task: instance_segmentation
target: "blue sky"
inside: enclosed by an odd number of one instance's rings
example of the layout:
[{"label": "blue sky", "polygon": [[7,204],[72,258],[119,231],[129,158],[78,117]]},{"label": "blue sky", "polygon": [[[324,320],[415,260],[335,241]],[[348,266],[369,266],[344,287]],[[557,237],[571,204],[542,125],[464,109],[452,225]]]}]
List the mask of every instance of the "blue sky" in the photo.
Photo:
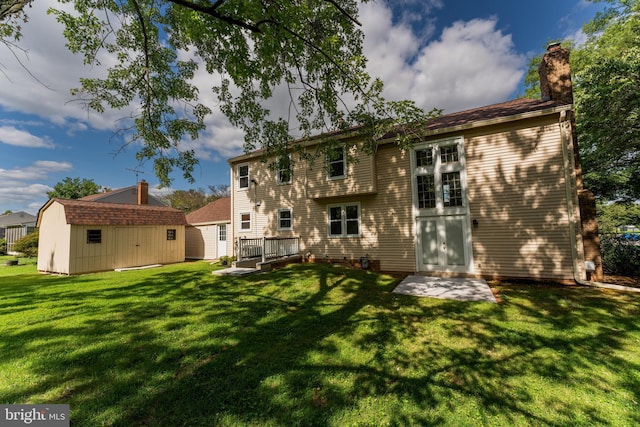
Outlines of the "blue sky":
[{"label": "blue sky", "polygon": [[[23,27],[22,51],[11,51],[0,44],[0,212],[23,210],[33,214],[47,201],[46,192],[67,176],[93,179],[97,184],[114,189],[136,184],[135,168],[144,171],[139,176],[149,182],[155,193],[229,183],[229,169],[226,159],[241,153],[243,138],[214,107],[214,114],[207,122],[208,127],[199,140],[184,145],[195,149],[201,161],[194,174],[196,182],[191,184],[183,180],[179,171],[174,173],[171,188],[156,190],[158,182],[150,163],[141,165],[135,159],[136,146],[121,149],[122,141],[113,135],[119,119],[127,116],[127,112],[108,111],[101,115],[87,111],[70,96],[70,89],[78,86],[78,77],[99,74],[102,70],[84,67],[80,58],[65,50],[61,28],[52,16],[46,16],[46,9],[56,3],[52,0],[37,0],[29,10],[30,21]],[[360,19],[365,33],[365,52],[369,60],[369,71],[385,81],[385,95],[391,99],[411,99],[426,109],[437,107],[452,112],[512,99],[523,93],[523,81],[529,57],[542,52],[549,39],[582,39],[581,28],[603,6],[579,0],[540,0],[529,2],[509,0],[378,0],[362,7]],[[14,53],[37,80],[30,76],[15,58]],[[201,73],[195,79],[205,83],[209,77]],[[206,94],[204,99],[215,105],[212,94]],[[283,108],[274,100],[273,110]]]}]

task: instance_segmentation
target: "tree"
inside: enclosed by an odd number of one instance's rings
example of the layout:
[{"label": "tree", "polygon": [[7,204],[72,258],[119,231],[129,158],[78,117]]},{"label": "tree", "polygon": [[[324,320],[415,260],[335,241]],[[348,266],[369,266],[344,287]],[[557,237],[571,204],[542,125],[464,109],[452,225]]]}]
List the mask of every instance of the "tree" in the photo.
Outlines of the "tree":
[{"label": "tree", "polygon": [[[362,52],[363,35],[358,18],[358,4],[369,0],[218,0],[214,1],[186,0],[125,0],[106,2],[102,0],[60,0],[74,5],[75,11],[49,10],[64,25],[69,49],[84,56],[85,63],[100,66],[101,51],[106,51],[118,60],[107,69],[107,78],[81,78],[81,87],[72,92],[90,108],[100,113],[107,108],[121,109],[139,102],[138,114],[128,126],[121,129],[130,143],[139,142],[142,147],[136,155],[140,161],[153,160],[155,172],[164,187],[170,183],[170,174],[175,168],[180,169],[187,180],[193,182],[192,172],[197,161],[194,151],[180,148],[184,138],[197,139],[205,127],[205,118],[212,113],[211,107],[200,102],[199,90],[191,81],[200,66],[212,76],[210,81],[220,109],[230,122],[245,132],[245,152],[261,148],[268,157],[289,153],[294,138],[289,129],[297,128],[301,138],[315,133],[345,129],[357,126],[365,141],[359,147],[368,152],[374,152],[377,139],[402,125],[406,132],[394,132],[397,144],[408,147],[414,138],[411,131],[437,112],[426,114],[411,101],[387,101],[382,97],[383,83],[366,73],[366,60]],[[287,96],[280,106],[281,114],[270,110],[265,103],[277,94]],[[7,0],[20,5],[22,0]]]},{"label": "tree", "polygon": [[[604,0],[609,4],[608,8],[583,26],[588,41],[583,46],[572,46],[571,58],[574,87],[574,100],[577,117],[578,140],[583,167],[585,187],[589,188],[599,197],[607,199],[628,198],[640,198],[640,181],[636,178],[640,173],[640,0]],[[536,77],[541,56],[531,59],[527,80],[527,97],[540,90]]]},{"label": "tree", "polygon": [[67,177],[55,184],[53,190],[47,193],[48,197],[51,198],[78,199],[90,195],[98,193],[101,187],[92,180],[86,179],[80,179],[79,177],[73,178]]},{"label": "tree", "polygon": [[204,206],[208,203],[208,199],[206,193],[201,189],[196,190],[192,189],[187,190],[177,190],[165,197],[165,201],[173,208],[181,210],[186,213],[188,213],[198,209]]},{"label": "tree", "polygon": [[230,186],[223,184],[216,185],[208,185],[209,190],[210,194],[207,199],[210,202],[214,201],[220,198],[226,197],[230,197]]}]

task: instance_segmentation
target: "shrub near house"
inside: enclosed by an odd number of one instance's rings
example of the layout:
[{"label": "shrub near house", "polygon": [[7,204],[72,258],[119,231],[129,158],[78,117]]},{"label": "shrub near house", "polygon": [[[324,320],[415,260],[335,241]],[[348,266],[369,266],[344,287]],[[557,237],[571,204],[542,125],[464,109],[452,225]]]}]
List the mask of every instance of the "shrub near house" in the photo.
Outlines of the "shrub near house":
[{"label": "shrub near house", "polygon": [[25,236],[14,243],[13,250],[22,254],[28,257],[37,257],[38,250],[39,232],[36,230]]}]

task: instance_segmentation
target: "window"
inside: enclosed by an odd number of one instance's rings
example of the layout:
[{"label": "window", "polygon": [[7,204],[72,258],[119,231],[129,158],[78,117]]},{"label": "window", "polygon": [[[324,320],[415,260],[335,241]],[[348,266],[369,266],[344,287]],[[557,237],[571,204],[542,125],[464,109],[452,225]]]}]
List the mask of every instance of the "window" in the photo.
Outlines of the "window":
[{"label": "window", "polygon": [[462,195],[462,190],[460,178],[460,172],[451,172],[442,174],[443,202],[444,206],[448,207],[453,206],[463,206]]},{"label": "window", "polygon": [[291,183],[292,179],[292,172],[291,157],[287,155],[288,156],[283,156],[278,160],[277,169],[277,184],[287,184]]},{"label": "window", "polygon": [[459,160],[458,151],[457,145],[449,145],[440,147],[440,155],[442,163],[447,163],[456,162]]},{"label": "window", "polygon": [[101,243],[101,230],[97,230],[93,229],[95,230],[87,230],[87,242],[88,244]]},{"label": "window", "polygon": [[344,178],[346,175],[346,164],[345,147],[335,147],[328,150],[327,154],[327,158],[328,178],[331,179]]},{"label": "window", "polygon": [[219,226],[219,241],[226,241],[227,239],[227,234],[226,225],[222,224],[220,225]]},{"label": "window", "polygon": [[166,238],[166,240],[176,240],[176,230],[174,229],[167,229]]},{"label": "window", "polygon": [[278,212],[278,230],[292,230],[292,219],[293,221],[292,209],[280,209]]},{"label": "window", "polygon": [[360,236],[360,207],[359,203],[347,203],[349,204],[334,205],[328,206],[328,231],[330,237],[355,236]]},{"label": "window", "polygon": [[464,214],[465,210],[459,208],[465,208],[466,190],[463,186],[465,179],[465,158],[462,138],[450,139],[425,143],[415,148],[412,153],[413,171],[413,189],[414,206],[418,209],[434,209],[439,212],[456,213]]},{"label": "window", "polygon": [[434,177],[433,175],[421,175],[417,177],[418,206],[420,209],[431,208],[435,208],[436,204],[436,197]]},{"label": "window", "polygon": [[237,166],[238,184],[238,188],[241,189],[248,189],[249,187],[249,164],[242,164]]},{"label": "window", "polygon": [[433,149],[434,148],[430,147],[425,149],[416,150],[416,166],[419,167],[432,166],[434,162],[433,153]]},{"label": "window", "polygon": [[247,231],[251,230],[251,213],[240,213],[240,231]]}]

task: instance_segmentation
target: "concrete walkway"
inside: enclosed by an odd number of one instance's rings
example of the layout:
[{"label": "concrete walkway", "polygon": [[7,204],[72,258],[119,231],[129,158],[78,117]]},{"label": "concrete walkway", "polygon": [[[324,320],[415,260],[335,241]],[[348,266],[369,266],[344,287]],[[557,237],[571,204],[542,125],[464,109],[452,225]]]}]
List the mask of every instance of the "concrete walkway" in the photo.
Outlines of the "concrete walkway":
[{"label": "concrete walkway", "polygon": [[443,278],[411,275],[405,278],[393,291],[395,293],[405,294],[414,296],[456,300],[461,301],[476,301],[498,303],[486,281],[481,279],[457,278]]},{"label": "concrete walkway", "polygon": [[239,276],[254,273],[260,271],[254,268],[231,267],[225,269],[212,271],[212,274],[217,275],[224,275]]}]

